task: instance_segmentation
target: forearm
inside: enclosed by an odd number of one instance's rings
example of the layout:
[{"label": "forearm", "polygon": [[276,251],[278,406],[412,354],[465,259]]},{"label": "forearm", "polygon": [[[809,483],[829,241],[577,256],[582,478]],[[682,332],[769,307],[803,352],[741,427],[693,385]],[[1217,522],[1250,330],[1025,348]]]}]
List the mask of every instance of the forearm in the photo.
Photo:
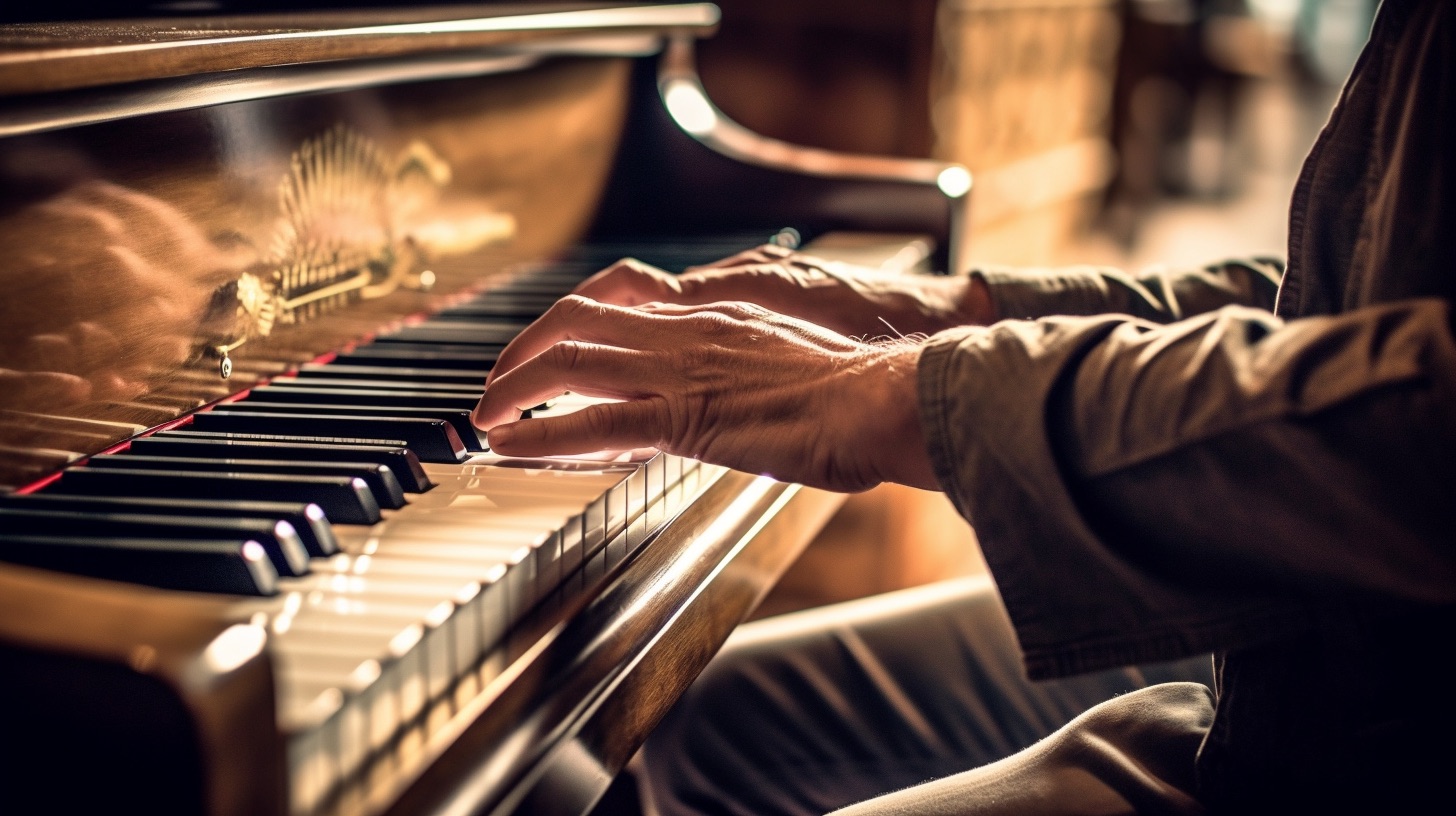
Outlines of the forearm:
[{"label": "forearm", "polygon": [[942,485],[977,530],[1035,672],[1054,674],[1122,662],[1160,659],[1277,635],[1278,628],[1307,625],[1295,611],[1330,603],[1374,610],[1385,604],[1430,604],[1456,601],[1456,557],[1445,543],[1456,526],[1456,393],[1456,356],[1443,302],[1414,301],[1285,325],[1265,313],[1231,309],[1167,327],[1111,316],[1008,323],[936,337],[920,358],[922,422]]}]

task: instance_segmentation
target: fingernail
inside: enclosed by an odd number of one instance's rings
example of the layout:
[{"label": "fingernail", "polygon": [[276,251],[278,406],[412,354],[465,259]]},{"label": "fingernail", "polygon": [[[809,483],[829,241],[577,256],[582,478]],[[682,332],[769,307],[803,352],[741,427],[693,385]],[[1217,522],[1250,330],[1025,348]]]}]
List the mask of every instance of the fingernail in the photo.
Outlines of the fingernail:
[{"label": "fingernail", "polygon": [[489,431],[487,435],[487,445],[493,448],[500,444],[509,444],[515,432],[505,426],[501,426]]}]

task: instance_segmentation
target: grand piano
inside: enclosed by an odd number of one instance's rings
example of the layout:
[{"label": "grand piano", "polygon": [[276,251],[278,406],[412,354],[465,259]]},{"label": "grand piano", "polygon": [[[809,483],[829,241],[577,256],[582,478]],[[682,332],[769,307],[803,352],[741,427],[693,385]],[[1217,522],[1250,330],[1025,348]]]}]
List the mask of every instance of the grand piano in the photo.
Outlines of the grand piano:
[{"label": "grand piano", "polygon": [[[498,350],[524,325],[591,272],[626,254],[675,270],[769,241],[805,243],[820,254],[912,273],[956,267],[970,176],[941,162],[840,155],[773,142],[738,127],[711,104],[693,70],[693,43],[718,23],[712,4],[486,5],[17,22],[0,25],[0,703],[0,810],[11,813],[407,814],[586,813],[660,718],[838,505],[833,495],[643,450],[551,461],[495,456],[464,419]],[[581,400],[566,394],[536,411],[571,411]]]}]

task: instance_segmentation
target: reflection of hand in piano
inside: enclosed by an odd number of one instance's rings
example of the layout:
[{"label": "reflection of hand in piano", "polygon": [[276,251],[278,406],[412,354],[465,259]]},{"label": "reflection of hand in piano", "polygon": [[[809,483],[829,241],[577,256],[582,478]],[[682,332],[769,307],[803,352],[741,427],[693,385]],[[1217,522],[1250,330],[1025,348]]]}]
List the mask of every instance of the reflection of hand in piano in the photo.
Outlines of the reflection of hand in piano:
[{"label": "reflection of hand in piano", "polygon": [[[562,300],[502,351],[472,421],[490,433],[491,448],[506,455],[531,456],[647,446],[752,473],[838,490],[862,490],[886,480],[931,487],[935,484],[924,446],[915,400],[918,347],[908,343],[868,344],[749,303],[727,302],[698,306],[648,304],[634,309],[574,296]],[[522,407],[535,405],[567,391],[621,401],[591,405],[568,415],[516,421]]]},{"label": "reflection of hand in piano", "polygon": [[908,276],[812,257],[779,246],[765,245],[708,265],[691,268],[683,275],[670,275],[633,259],[624,259],[596,275],[577,289],[577,293],[605,303],[633,306],[656,301],[684,304],[704,304],[725,301],[750,301],[784,314],[796,316],[850,336],[876,336],[891,332],[899,334],[931,333],[959,325],[990,322],[992,314],[987,291],[967,277]]},{"label": "reflection of hand in piano", "polygon": [[182,363],[192,351],[191,342],[215,286],[236,275],[246,262],[214,246],[183,212],[158,199],[106,182],[86,182],[4,220],[0,244],[8,248],[4,278],[11,286],[0,306],[0,405],[45,409],[96,399],[125,399],[143,391],[152,375]]}]

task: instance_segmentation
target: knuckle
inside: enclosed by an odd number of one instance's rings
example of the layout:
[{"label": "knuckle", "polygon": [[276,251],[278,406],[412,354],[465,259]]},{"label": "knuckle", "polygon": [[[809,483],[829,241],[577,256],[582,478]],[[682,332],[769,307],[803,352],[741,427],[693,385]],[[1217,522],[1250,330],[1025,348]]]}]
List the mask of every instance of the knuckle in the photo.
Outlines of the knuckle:
[{"label": "knuckle", "polygon": [[607,406],[599,406],[590,410],[578,412],[587,434],[591,437],[597,439],[608,439],[614,436],[619,426],[615,412]]},{"label": "knuckle", "polygon": [[564,370],[573,370],[578,367],[585,353],[585,347],[581,342],[567,340],[554,343],[547,353],[550,361],[554,366]]}]

